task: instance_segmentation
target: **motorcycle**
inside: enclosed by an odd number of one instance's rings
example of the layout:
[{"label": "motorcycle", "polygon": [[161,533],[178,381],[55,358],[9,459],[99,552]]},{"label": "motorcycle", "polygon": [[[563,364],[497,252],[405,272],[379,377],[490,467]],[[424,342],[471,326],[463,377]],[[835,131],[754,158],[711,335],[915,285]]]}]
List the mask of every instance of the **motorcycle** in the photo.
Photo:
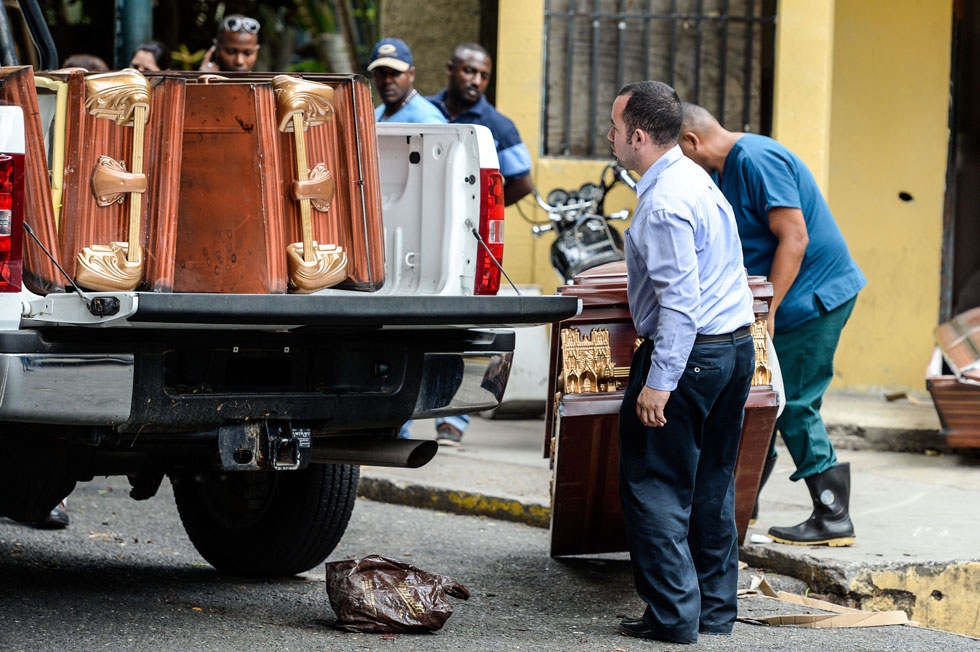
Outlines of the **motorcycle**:
[{"label": "motorcycle", "polygon": [[635,190],[635,182],[626,170],[611,162],[602,171],[598,184],[586,183],[576,190],[553,189],[544,200],[536,188],[533,192],[537,203],[548,215],[548,223],[533,223],[532,234],[536,237],[550,231],[556,231],[557,235],[550,249],[550,262],[564,284],[573,284],[574,277],[584,271],[603,264],[625,259],[622,235],[609,221],[629,219],[630,211],[625,209],[606,215],[604,207],[604,201],[609,190],[621,183]]}]

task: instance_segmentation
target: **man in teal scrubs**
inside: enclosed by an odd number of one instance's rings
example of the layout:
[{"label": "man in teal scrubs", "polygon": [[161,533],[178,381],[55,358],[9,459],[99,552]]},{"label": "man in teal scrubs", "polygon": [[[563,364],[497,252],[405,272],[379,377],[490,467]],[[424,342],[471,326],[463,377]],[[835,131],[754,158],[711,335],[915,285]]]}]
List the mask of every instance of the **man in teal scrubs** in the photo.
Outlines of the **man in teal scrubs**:
[{"label": "man in teal scrubs", "polygon": [[[855,536],[848,509],[850,486],[849,464],[839,464],[819,412],[823,395],[833,376],[833,360],[840,334],[867,279],[854,261],[811,172],[797,156],[770,137],[727,131],[701,106],[685,103],[680,145],[686,155],[711,173],[734,210],[748,274],[768,276],[774,288],[768,323],[783,376],[786,406],[776,425],[797,467],[790,479],[806,481],[814,507],[809,519],[793,527],[772,527],[768,534],[777,542],[804,545],[824,544],[835,546],[852,544]],[[763,482],[775,463],[774,440],[766,464]]]}]

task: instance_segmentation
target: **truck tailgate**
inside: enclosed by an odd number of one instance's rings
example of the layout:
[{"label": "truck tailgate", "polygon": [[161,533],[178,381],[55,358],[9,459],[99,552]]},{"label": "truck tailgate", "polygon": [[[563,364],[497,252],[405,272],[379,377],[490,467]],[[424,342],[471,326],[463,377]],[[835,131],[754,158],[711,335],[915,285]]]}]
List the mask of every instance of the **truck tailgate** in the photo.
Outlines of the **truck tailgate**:
[{"label": "truck tailgate", "polygon": [[[47,296],[44,300],[44,311],[24,317],[27,324],[152,327],[215,327],[224,326],[285,329],[309,326],[345,329],[396,327],[426,328],[467,327],[507,327],[555,322],[578,315],[580,303],[576,297],[548,296],[452,296],[420,295],[407,296],[346,293],[341,295],[227,294],[138,292],[120,295],[122,312],[107,318],[94,317],[82,308],[80,299],[73,295]],[[113,293],[99,293],[100,298]]]}]

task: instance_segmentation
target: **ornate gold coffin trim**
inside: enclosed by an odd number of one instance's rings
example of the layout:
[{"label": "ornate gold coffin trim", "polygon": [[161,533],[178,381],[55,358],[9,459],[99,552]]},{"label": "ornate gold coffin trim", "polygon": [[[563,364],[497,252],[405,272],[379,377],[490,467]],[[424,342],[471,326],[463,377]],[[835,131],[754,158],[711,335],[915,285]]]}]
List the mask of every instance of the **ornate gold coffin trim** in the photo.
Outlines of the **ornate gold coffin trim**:
[{"label": "ornate gold coffin trim", "polygon": [[303,119],[303,129],[323,124],[330,120],[334,113],[333,102],[335,93],[331,87],[321,83],[309,81],[287,75],[279,75],[271,79],[275,90],[280,132],[290,132],[294,131],[293,116],[299,114]]},{"label": "ornate gold coffin trim", "polygon": [[137,244],[131,261],[128,242],[113,242],[108,245],[94,245],[84,248],[77,256],[75,281],[81,286],[91,290],[102,291],[127,291],[135,289],[142,281],[143,256],[141,247]]},{"label": "ornate gold coffin trim", "polygon": [[138,174],[127,172],[124,164],[106,155],[101,155],[97,163],[90,182],[98,205],[102,207],[124,202],[126,193],[145,193],[147,186],[147,179],[145,174]]},{"label": "ornate gold coffin trim", "polygon": [[86,96],[85,105],[89,112],[97,117],[111,119],[121,126],[133,126],[137,107],[144,107],[142,119],[143,124],[148,120],[150,107],[150,83],[139,71],[132,69],[125,69],[120,71],[97,74],[86,77]]},{"label": "ornate gold coffin trim", "polygon": [[770,385],[772,381],[772,368],[769,362],[768,355],[767,328],[767,321],[758,318],[751,326],[751,330],[755,351],[755,367],[752,381],[752,385]]},{"label": "ornate gold coffin trim", "polygon": [[292,181],[292,192],[295,200],[300,201],[306,199],[310,200],[312,207],[321,212],[327,212],[334,195],[334,180],[325,163],[318,163],[310,172],[310,178],[304,181],[296,180]]},{"label": "ornate gold coffin trim", "polygon": [[561,390],[567,394],[593,393],[615,391],[619,388],[617,369],[611,358],[611,351],[608,329],[593,329],[588,337],[583,337],[577,328],[561,329],[561,343],[562,369],[560,378],[562,385]]},{"label": "ornate gold coffin trim", "polygon": [[338,284],[346,278],[348,261],[346,253],[341,246],[330,244],[319,244],[313,240],[313,261],[307,261],[304,257],[304,246],[302,242],[290,244],[286,248],[289,277],[296,293],[305,294]]}]

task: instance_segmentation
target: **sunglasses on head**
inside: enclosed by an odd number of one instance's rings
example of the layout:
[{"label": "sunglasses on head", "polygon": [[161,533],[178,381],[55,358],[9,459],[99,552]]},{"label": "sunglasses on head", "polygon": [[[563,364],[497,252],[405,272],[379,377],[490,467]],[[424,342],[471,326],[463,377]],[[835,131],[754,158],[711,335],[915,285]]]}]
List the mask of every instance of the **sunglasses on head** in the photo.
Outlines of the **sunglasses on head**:
[{"label": "sunglasses on head", "polygon": [[234,32],[238,32],[243,31],[250,34],[257,34],[260,29],[260,24],[256,19],[248,17],[241,18],[233,16],[224,19],[222,23],[223,31]]}]

